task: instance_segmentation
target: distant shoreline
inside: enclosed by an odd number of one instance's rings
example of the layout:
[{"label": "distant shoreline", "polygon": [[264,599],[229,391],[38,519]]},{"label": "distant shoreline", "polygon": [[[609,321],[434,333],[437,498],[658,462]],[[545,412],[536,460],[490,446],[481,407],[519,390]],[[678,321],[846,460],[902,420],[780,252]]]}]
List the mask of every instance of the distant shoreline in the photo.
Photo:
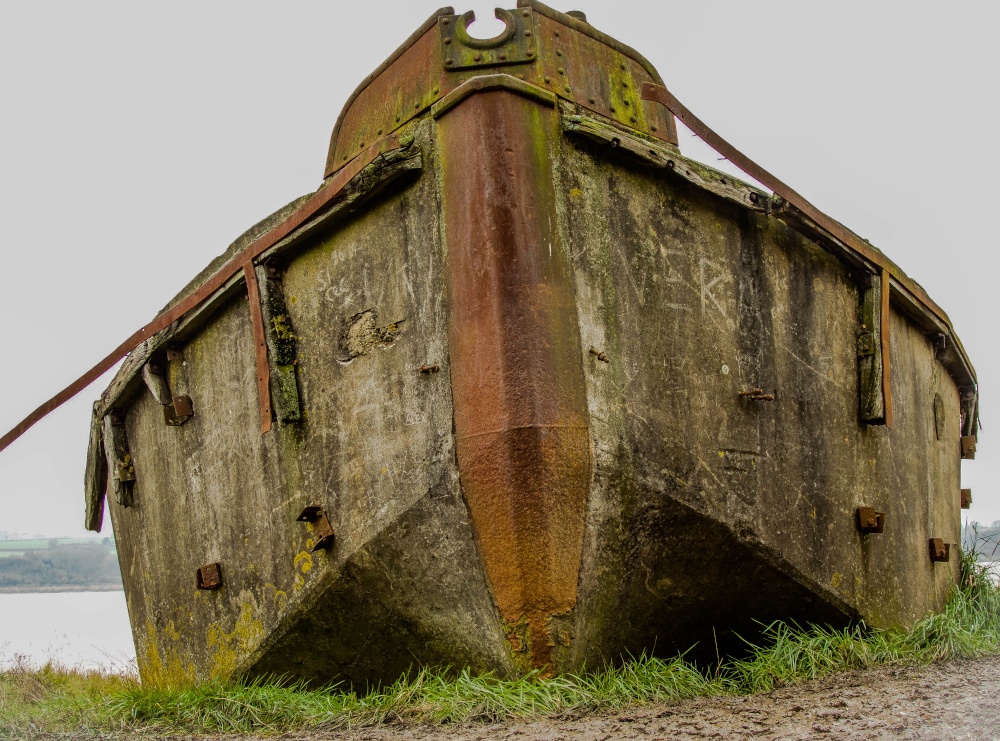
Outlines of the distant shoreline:
[{"label": "distant shoreline", "polygon": [[97,584],[95,585],[51,585],[45,586],[41,585],[19,586],[0,586],[0,594],[46,593],[77,592],[100,592],[123,591],[123,584]]}]

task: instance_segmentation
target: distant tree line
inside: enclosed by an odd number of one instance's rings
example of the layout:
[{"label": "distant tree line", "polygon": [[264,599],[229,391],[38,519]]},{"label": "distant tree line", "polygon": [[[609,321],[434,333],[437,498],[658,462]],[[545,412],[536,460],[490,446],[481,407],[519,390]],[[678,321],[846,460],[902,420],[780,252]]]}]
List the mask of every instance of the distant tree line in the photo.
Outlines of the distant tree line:
[{"label": "distant tree line", "polygon": [[41,586],[48,587],[68,586],[75,587],[121,585],[121,576],[116,552],[112,543],[106,538],[104,543],[63,545],[49,542],[49,548],[24,551],[23,555],[10,555],[0,559],[0,588]]}]

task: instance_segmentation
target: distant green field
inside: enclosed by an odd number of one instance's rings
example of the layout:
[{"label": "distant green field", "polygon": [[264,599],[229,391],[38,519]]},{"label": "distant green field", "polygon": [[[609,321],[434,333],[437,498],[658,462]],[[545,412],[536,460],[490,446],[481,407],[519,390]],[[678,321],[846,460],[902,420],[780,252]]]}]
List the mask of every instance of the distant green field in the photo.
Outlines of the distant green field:
[{"label": "distant green field", "polygon": [[0,550],[0,558],[3,558],[15,556],[24,556],[24,551],[7,550],[3,549],[5,550]]}]

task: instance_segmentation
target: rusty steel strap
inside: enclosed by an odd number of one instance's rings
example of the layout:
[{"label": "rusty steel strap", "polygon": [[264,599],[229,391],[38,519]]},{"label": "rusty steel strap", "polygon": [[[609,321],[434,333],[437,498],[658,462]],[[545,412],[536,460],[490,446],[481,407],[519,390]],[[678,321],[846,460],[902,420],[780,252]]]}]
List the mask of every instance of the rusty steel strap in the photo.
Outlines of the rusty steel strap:
[{"label": "rusty steel strap", "polygon": [[789,186],[738,150],[715,132],[696,116],[663,86],[645,82],[642,87],[642,98],[661,104],[677,117],[698,137],[748,175],[764,185],[778,195],[873,267],[873,272],[884,272],[913,294],[921,304],[951,330],[951,322],[947,315],[926,293],[920,286],[903,274],[894,263],[852,231],[813,205]]},{"label": "rusty steel strap", "polygon": [[255,346],[256,370],[260,413],[261,435],[271,430],[270,370],[262,310],[260,290],[254,265],[251,259],[243,265],[244,278],[247,290],[250,314]]},{"label": "rusty steel strap", "polygon": [[6,449],[36,423],[89,386],[142,342],[180,319],[224,286],[229,279],[244,270],[243,266],[317,216],[340,194],[350,181],[366,167],[387,151],[401,147],[398,137],[389,135],[370,146],[348,163],[305,203],[287,218],[235,255],[193,292],[134,333],[82,376],[33,411],[17,425],[0,438],[0,452]]}]

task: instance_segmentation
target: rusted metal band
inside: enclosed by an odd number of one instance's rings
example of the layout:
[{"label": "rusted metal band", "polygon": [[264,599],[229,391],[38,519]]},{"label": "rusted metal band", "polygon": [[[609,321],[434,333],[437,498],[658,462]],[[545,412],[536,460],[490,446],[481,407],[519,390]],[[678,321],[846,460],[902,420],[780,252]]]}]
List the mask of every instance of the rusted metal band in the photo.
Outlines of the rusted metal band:
[{"label": "rusted metal band", "polygon": [[257,382],[259,399],[261,434],[269,432],[271,428],[270,373],[262,311],[260,291],[253,262],[244,263],[243,270],[247,291],[255,346]]},{"label": "rusted metal band", "polygon": [[304,204],[284,221],[240,251],[193,292],[134,333],[86,373],[33,411],[17,425],[0,438],[0,453],[4,450],[35,424],[95,381],[123,358],[140,343],[173,323],[195,308],[221,288],[249,262],[321,213],[338,196],[348,183],[366,167],[387,151],[401,147],[398,137],[390,135],[375,143],[348,163]]},{"label": "rusted metal band", "polygon": [[514,93],[551,107],[555,107],[558,98],[554,93],[507,74],[496,74],[476,77],[463,83],[432,106],[432,115],[436,120],[473,95],[484,92],[503,89]]},{"label": "rusted metal band", "polygon": [[[662,85],[644,83],[642,87],[642,98],[656,102],[664,106],[702,140],[747,174],[773,191],[854,253],[871,267],[872,272],[882,272],[885,278],[889,277],[908,290],[924,309],[946,326],[959,347],[950,319],[917,283],[904,274],[892,261],[849,229],[814,206],[794,190],[734,147],[715,132],[696,116]],[[975,376],[971,364],[962,349],[962,358],[970,379],[975,383]],[[886,279],[882,283],[888,287],[890,281]]]},{"label": "rusted metal band", "polygon": [[893,426],[893,413],[891,379],[890,342],[890,283],[888,270],[882,269],[881,274],[880,289],[881,293],[880,302],[880,337],[882,361],[882,385],[884,404],[884,412],[885,426],[891,430]]}]

